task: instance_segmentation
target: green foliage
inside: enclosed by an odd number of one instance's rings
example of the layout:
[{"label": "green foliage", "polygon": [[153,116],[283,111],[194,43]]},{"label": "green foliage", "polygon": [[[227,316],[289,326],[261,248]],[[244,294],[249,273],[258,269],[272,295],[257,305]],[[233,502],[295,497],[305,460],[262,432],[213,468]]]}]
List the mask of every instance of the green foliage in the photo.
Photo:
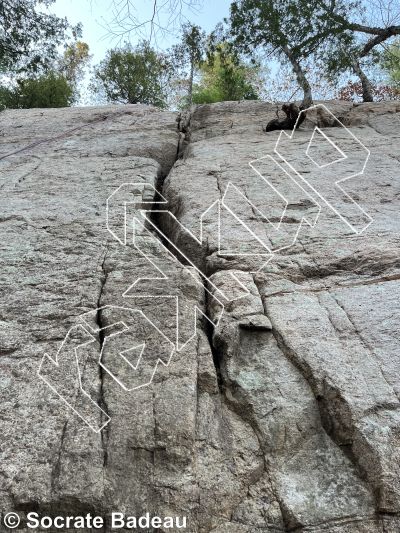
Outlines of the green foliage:
[{"label": "green foliage", "polygon": [[182,25],[182,30],[181,43],[172,47],[172,52],[171,57],[174,63],[175,69],[184,69],[189,66],[189,76],[186,100],[186,106],[189,111],[192,101],[193,82],[196,65],[200,65],[202,62],[206,44],[205,32],[199,27],[189,22]]},{"label": "green foliage", "polygon": [[[270,55],[276,57],[282,64],[286,64],[289,58],[300,64],[309,58],[316,60],[324,60],[326,65],[329,56],[329,69],[333,71],[338,70],[345,61],[347,69],[349,63],[348,51],[355,49],[356,44],[353,32],[346,29],[341,22],[343,17],[350,14],[359,13],[361,8],[359,1],[339,0],[333,2],[326,0],[236,0],[231,4],[230,19],[230,32],[234,39],[234,43],[237,48],[247,54],[252,55],[256,49],[260,47]],[[329,16],[321,4],[329,4],[333,16]]]},{"label": "green foliage", "polygon": [[161,107],[166,107],[166,102],[168,85],[172,72],[172,66],[166,54],[156,53],[145,40],[134,47],[127,43],[123,48],[109,50],[104,60],[94,67],[94,74],[91,80],[90,89],[94,95],[103,96],[107,102],[115,103],[146,104]]},{"label": "green foliage", "polygon": [[[294,55],[299,58],[306,58],[314,54],[321,48],[326,49],[334,44],[335,36],[339,35],[344,38],[341,25],[326,16],[325,11],[321,10],[318,0],[235,0],[231,6],[231,30],[235,38],[235,44],[246,52],[251,54],[255,47],[261,46],[281,58],[284,54],[284,50],[286,46],[290,47]],[[336,2],[336,10],[346,11],[342,2]]]},{"label": "green foliage", "polygon": [[71,28],[66,19],[62,19],[52,14],[37,11],[36,7],[41,4],[45,7],[49,7],[56,0],[1,0],[0,5],[0,64],[3,69],[19,73],[28,71],[37,72],[44,67],[48,68],[52,61],[58,54],[57,47],[70,38],[69,30],[75,38],[81,35],[81,24]]},{"label": "green foliage", "polygon": [[222,101],[247,100],[255,100],[259,98],[255,87],[252,82],[260,69],[259,65],[250,65],[239,59],[238,55],[233,52],[229,43],[218,43],[215,47],[215,51],[208,54],[207,60],[200,66],[201,84],[195,86],[192,98],[194,104],[212,103]]},{"label": "green foliage", "polygon": [[0,109],[16,109],[39,108],[67,107],[72,105],[75,100],[74,88],[61,74],[51,71],[36,78],[30,78],[18,79],[14,85],[7,86],[3,85],[0,86]]},{"label": "green foliage", "polygon": [[181,32],[181,43],[172,47],[172,57],[177,67],[184,68],[188,65],[201,63],[205,49],[205,32],[199,27],[189,22],[182,25]]},{"label": "green foliage", "polygon": [[388,84],[395,84],[400,90],[400,39],[398,36],[387,48],[386,46],[381,56],[381,67],[386,76],[386,80]]},{"label": "green foliage", "polygon": [[342,74],[350,68],[352,72],[360,76],[355,66],[361,67],[371,77],[371,84],[375,83],[375,75],[382,65],[382,54],[379,48],[380,44],[386,48],[385,42],[392,39],[394,35],[399,35],[400,29],[396,22],[400,16],[399,3],[395,0],[380,0],[376,2],[369,0],[313,0],[320,8],[322,13],[326,20],[326,27],[335,33],[337,40],[332,42],[337,46],[324,47],[318,57],[324,61],[325,67],[325,72],[328,76],[329,80],[334,82],[338,74]]},{"label": "green foliage", "polygon": [[55,64],[56,70],[66,78],[66,80],[76,86],[79,82],[83,80],[85,74],[84,69],[88,67],[93,56],[89,55],[89,47],[85,42],[77,41],[67,46],[63,54],[58,59]]}]

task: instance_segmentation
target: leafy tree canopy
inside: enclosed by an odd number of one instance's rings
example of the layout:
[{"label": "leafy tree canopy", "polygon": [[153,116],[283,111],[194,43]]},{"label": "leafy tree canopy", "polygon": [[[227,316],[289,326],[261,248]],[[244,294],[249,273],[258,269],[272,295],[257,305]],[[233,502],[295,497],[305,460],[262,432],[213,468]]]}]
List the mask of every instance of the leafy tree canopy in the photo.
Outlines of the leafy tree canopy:
[{"label": "leafy tree canopy", "polygon": [[315,0],[323,11],[328,21],[328,25],[332,24],[337,26],[340,31],[353,34],[355,46],[349,47],[342,46],[328,50],[327,56],[326,67],[332,78],[339,72],[351,67],[353,71],[360,79],[363,90],[363,101],[374,101],[374,91],[371,82],[363,69],[372,69],[379,64],[381,53],[379,47],[390,41],[396,35],[400,35],[400,27],[398,23],[400,19],[400,4],[398,0],[363,0],[363,2],[353,4],[352,0],[341,0],[341,9],[337,9],[337,1],[327,0]]},{"label": "leafy tree canopy", "polygon": [[[290,63],[304,92],[303,107],[308,107],[312,102],[311,89],[301,65],[309,58],[320,59],[332,50],[348,50],[355,46],[353,32],[344,29],[342,24],[335,18],[327,16],[325,9],[320,4],[320,0],[236,0],[231,4],[230,19],[230,32],[234,39],[234,43],[237,48],[247,54],[252,55],[260,46],[270,56],[274,56],[284,64]],[[353,11],[360,9],[359,1],[337,0],[330,3],[335,6],[335,12],[341,15],[347,14],[349,10]]]},{"label": "leafy tree canopy", "polygon": [[386,81],[390,84],[395,84],[399,90],[400,88],[400,38],[396,38],[389,46],[385,48],[380,58],[381,62],[381,67],[386,76]]},{"label": "leafy tree canopy", "polygon": [[60,74],[56,72],[50,71],[36,78],[18,79],[14,86],[0,86],[0,109],[8,108],[13,109],[41,108],[67,107],[72,105],[75,100],[75,95],[73,86]]},{"label": "leafy tree canopy", "polygon": [[90,89],[96,95],[102,97],[107,101],[113,103],[134,104],[138,103],[162,107],[166,107],[168,85],[173,69],[167,55],[155,51],[145,40],[134,47],[127,43],[123,48],[112,49],[108,51],[104,60],[94,67],[94,74],[91,80]]},{"label": "leafy tree canopy", "polygon": [[238,55],[233,52],[229,43],[218,43],[215,47],[215,51],[208,54],[207,60],[201,64],[200,69],[201,81],[200,85],[195,86],[195,90],[193,94],[193,103],[197,104],[212,103],[222,101],[247,100],[255,100],[259,98],[256,87],[257,76],[260,74],[261,66],[257,64],[253,65],[240,59]]},{"label": "leafy tree canopy", "polygon": [[[319,0],[235,0],[231,6],[231,30],[235,38],[235,43],[245,52],[251,54],[253,49],[261,46],[270,53],[285,61],[288,60],[286,48],[289,48],[294,57],[300,59],[306,58],[331,48],[332,46],[339,47],[353,44],[352,33],[343,31],[343,26],[335,19],[328,17]],[[346,2],[339,0],[331,3],[335,5],[335,12],[342,14],[359,9],[359,2]]]},{"label": "leafy tree canopy", "polygon": [[87,43],[81,41],[77,41],[67,46],[63,54],[55,61],[55,69],[66,78],[66,80],[76,86],[78,82],[83,80],[85,73],[85,68],[88,67],[93,56],[89,52],[89,47]]},{"label": "leafy tree canopy", "polygon": [[172,46],[172,52],[174,60],[177,66],[184,68],[186,65],[197,64],[201,63],[204,54],[206,42],[205,36],[205,32],[201,30],[201,28],[191,23],[183,23],[181,31],[181,43]]},{"label": "leafy tree canopy", "polygon": [[35,9],[39,5],[49,7],[56,0],[1,0],[0,5],[0,64],[3,71],[10,70],[19,72],[26,71],[38,72],[41,67],[48,67],[57,55],[57,47],[72,36],[76,38],[81,35],[81,24],[71,28],[66,19],[60,18],[52,14],[42,12]]},{"label": "leafy tree canopy", "polygon": [[182,25],[181,34],[181,43],[173,46],[172,49],[171,58],[176,69],[184,69],[189,66],[189,80],[186,106],[189,113],[192,102],[193,81],[196,67],[197,67],[202,63],[206,45],[206,34],[200,27],[188,22]]}]

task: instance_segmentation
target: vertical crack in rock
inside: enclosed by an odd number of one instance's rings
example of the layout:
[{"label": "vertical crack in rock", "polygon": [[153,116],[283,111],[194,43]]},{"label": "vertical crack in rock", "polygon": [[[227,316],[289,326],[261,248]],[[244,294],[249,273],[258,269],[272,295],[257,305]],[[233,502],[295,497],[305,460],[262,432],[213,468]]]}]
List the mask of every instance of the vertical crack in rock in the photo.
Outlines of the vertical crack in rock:
[{"label": "vertical crack in rock", "polygon": [[60,475],[61,469],[61,460],[64,446],[64,442],[68,420],[66,420],[63,426],[58,454],[52,473],[51,484],[51,488],[53,495],[57,492],[57,487]]},{"label": "vertical crack in rock", "polygon": [[220,193],[220,200],[222,200],[223,196],[222,190],[220,182],[221,172],[211,172],[211,174],[215,175],[217,184],[217,187]]},{"label": "vertical crack in rock", "polygon": [[[228,383],[224,383],[221,370],[221,355],[218,349],[214,346],[213,339],[214,327],[209,320],[205,320],[203,330],[207,338],[212,355],[218,385],[219,393],[222,401],[228,409],[234,413],[247,425],[251,427],[258,442],[262,457],[263,467],[256,477],[253,478],[247,488],[247,493],[236,507],[238,507],[248,495],[250,488],[258,483],[266,473],[270,477],[268,470],[267,460],[262,437],[262,432],[258,424],[256,415],[249,416],[248,409],[251,408],[249,404],[244,407],[245,413],[239,408],[237,409],[236,402],[229,402],[226,393],[230,386]],[[210,294],[207,289],[207,279],[202,276],[205,298],[205,315],[210,318],[209,307]],[[155,393],[153,393],[154,438],[156,443],[156,414],[154,408]],[[211,172],[215,175],[218,188],[222,199],[222,190],[219,180],[220,172]],[[197,408],[196,409],[195,430],[196,436],[198,429]],[[186,263],[178,256],[181,254],[176,254],[178,261],[183,265]],[[273,489],[273,494],[281,509],[281,504]],[[205,254],[209,255],[208,241],[207,240]],[[163,185],[165,180],[164,179],[158,191],[162,194]],[[157,217],[154,222],[160,228]],[[236,508],[232,510],[230,521],[231,520]],[[166,231],[165,233],[166,237],[170,237]],[[154,463],[154,451],[153,453],[153,465]]]},{"label": "vertical crack in rock", "polygon": [[[212,323],[208,320],[206,320],[205,329],[205,333],[208,340],[213,359],[215,369],[217,378],[218,388],[221,394],[223,394],[223,384],[221,372],[221,362],[220,355],[217,349],[215,349],[212,339],[214,330]],[[210,318],[208,309],[209,307],[209,293],[206,285],[207,281],[203,280],[204,284],[205,300],[205,313],[208,318]]]},{"label": "vertical crack in rock", "polygon": [[[272,474],[269,467],[268,457],[268,453],[265,446],[262,429],[259,424],[257,416],[250,401],[248,401],[236,383],[231,383],[228,379],[224,379],[223,371],[221,373],[221,366],[223,359],[222,348],[215,347],[213,341],[214,326],[209,322],[209,327],[207,335],[212,353],[217,374],[219,391],[223,403],[246,424],[250,425],[258,442],[263,458],[263,469],[248,487],[247,493],[243,499],[238,504],[231,514],[230,521],[232,521],[236,510],[249,495],[250,488],[258,483],[264,475],[267,475],[271,490],[279,506],[282,516],[285,517],[285,510],[284,505],[276,490],[275,484],[272,478]],[[285,519],[283,523],[286,532],[293,530],[288,525]],[[209,316],[208,306],[207,308],[207,316]]]},{"label": "vertical crack in rock", "polygon": [[153,469],[152,468],[153,482],[153,486],[155,481],[154,476],[155,452],[156,451],[157,443],[157,419],[156,415],[155,402],[156,396],[154,391],[153,389],[152,398],[152,404],[153,426],[153,431],[154,447],[151,453]]},{"label": "vertical crack in rock", "polygon": [[177,146],[176,161],[183,158],[185,149],[188,145],[190,141],[190,131],[192,114],[186,112],[186,117],[183,116],[186,111],[182,111],[179,116],[178,125],[179,140]]},{"label": "vertical crack in rock", "polygon": [[[101,301],[108,274],[106,270],[105,265],[108,249],[106,249],[101,267],[103,274],[101,278],[101,284],[97,306],[96,323],[99,329],[99,353],[101,354],[104,344],[104,340],[105,336],[103,331],[104,325],[102,321],[101,305],[102,305]],[[108,410],[104,394],[104,371],[101,365],[99,365],[99,378],[100,382],[99,399],[99,405],[107,414]],[[103,451],[103,466],[106,466],[108,457],[107,450],[108,432],[109,424],[102,429],[100,434]]]},{"label": "vertical crack in rock", "polygon": [[[313,375],[312,369],[308,367],[307,362],[300,363],[293,349],[288,346],[282,334],[273,326],[272,333],[280,350],[291,364],[298,369],[308,383],[316,401],[321,421],[322,428],[331,441],[340,448],[343,453],[351,463],[355,469],[359,478],[368,484],[372,494],[375,494],[374,489],[369,482],[367,474],[364,468],[360,464],[352,449],[352,444],[348,445],[337,441],[331,427],[329,409],[326,407],[322,397],[318,392],[318,387]],[[264,312],[268,319],[272,322],[272,317],[268,311],[264,301]],[[263,301],[264,299],[263,294],[259,293]]]},{"label": "vertical crack in rock", "polygon": [[186,133],[189,132],[191,124],[192,117],[192,113],[186,109],[186,110],[181,112],[180,117],[179,125],[179,129],[182,133]]}]

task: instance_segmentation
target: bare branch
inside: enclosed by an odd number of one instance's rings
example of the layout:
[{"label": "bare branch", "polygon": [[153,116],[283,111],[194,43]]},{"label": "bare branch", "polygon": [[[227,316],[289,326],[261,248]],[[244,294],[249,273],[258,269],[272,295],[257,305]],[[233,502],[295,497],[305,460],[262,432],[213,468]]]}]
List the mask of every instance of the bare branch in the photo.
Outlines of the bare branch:
[{"label": "bare branch", "polygon": [[111,17],[107,20],[103,19],[102,27],[107,31],[103,38],[118,39],[118,44],[134,35],[151,42],[153,40],[157,43],[158,39],[164,39],[167,35],[176,34],[183,23],[187,21],[184,11],[190,11],[194,13],[198,13],[203,5],[203,0],[166,0],[162,2],[159,0],[153,0],[151,11],[148,17],[143,19],[137,12],[132,0],[112,0],[109,9],[111,12]]}]

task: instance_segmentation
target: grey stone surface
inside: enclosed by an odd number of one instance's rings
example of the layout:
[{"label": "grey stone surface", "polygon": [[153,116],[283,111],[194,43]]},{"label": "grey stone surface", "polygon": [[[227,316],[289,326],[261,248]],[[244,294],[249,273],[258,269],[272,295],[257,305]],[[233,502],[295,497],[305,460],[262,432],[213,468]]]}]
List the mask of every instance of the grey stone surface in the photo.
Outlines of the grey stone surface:
[{"label": "grey stone surface", "polygon": [[[43,514],[97,514],[108,518],[113,510],[135,516],[185,516],[189,533],[252,533],[293,531],[343,533],[396,533],[400,526],[399,417],[400,177],[400,108],[397,102],[354,105],[345,101],[323,103],[372,152],[364,174],[345,181],[343,187],[364,212],[331,184],[356,172],[364,151],[323,107],[311,112],[292,142],[285,140],[286,162],[273,153],[280,132],[264,133],[263,128],[275,115],[276,105],[254,101],[195,106],[184,140],[178,114],[140,106],[103,121],[119,107],[5,111],[0,114],[0,156],[96,120],[102,121],[0,161],[0,415],[0,513],[18,512],[23,519],[31,510]],[[315,125],[348,155],[343,162],[316,169],[306,153]],[[335,149],[320,135],[310,147],[310,153],[321,165],[335,161]],[[42,370],[53,387],[67,396],[76,413],[37,375],[44,353],[54,359],[59,349],[59,368],[49,358]],[[106,199],[123,183],[131,183],[110,202],[110,226],[121,239],[127,230],[126,246],[113,238],[106,225]],[[368,229],[357,235],[308,185],[326,192],[325,198],[359,229],[373,219]],[[170,214],[155,212],[146,223],[140,209],[149,209],[160,191],[169,204],[154,203],[153,210],[168,209]],[[89,428],[76,412],[89,418],[98,433]],[[157,227],[172,241],[160,240]],[[160,527],[145,531],[183,531]],[[171,352],[176,341],[183,348]]]},{"label": "grey stone surface", "polygon": [[[248,287],[255,283],[250,295],[227,306],[225,315],[213,334],[214,349],[219,356],[223,394],[234,410],[251,421],[268,459],[268,469],[282,510],[285,527],[319,531],[331,527],[338,531],[378,531],[382,528],[397,527],[394,517],[392,526],[381,522],[378,514],[399,512],[397,459],[399,348],[398,292],[400,275],[399,232],[399,108],[397,103],[355,105],[343,102],[323,103],[372,152],[364,173],[343,183],[343,188],[374,221],[358,236],[306,184],[327,191],[326,199],[332,206],[339,205],[342,213],[359,231],[369,219],[329,184],[358,171],[363,150],[323,108],[310,113],[285,158],[300,175],[308,179],[304,182],[274,153],[279,133],[264,134],[257,122],[257,103],[215,103],[215,115],[205,106],[194,109],[190,145],[167,179],[163,191],[181,223],[198,235],[201,213],[216,200],[228,199],[236,218],[227,212],[221,220],[221,245],[219,250],[215,218],[204,223],[204,255],[199,255],[195,244],[181,227],[165,217],[161,222],[189,257],[196,258],[216,286],[232,284],[230,273],[241,270]],[[315,125],[348,155],[341,167],[329,166],[316,172],[305,153]],[[267,155],[272,155],[312,198],[298,192],[297,200],[286,174],[276,177]],[[264,312],[272,325],[272,332],[251,330],[240,323]],[[265,157],[253,165],[287,198],[290,215],[280,221],[284,203],[247,164]],[[295,244],[287,247],[303,215],[312,220],[316,212],[312,199],[322,206],[316,226],[301,225]],[[334,161],[329,144],[319,143],[312,154],[321,165]],[[261,255],[262,249],[256,235],[276,254],[270,258],[238,254],[252,251]],[[273,444],[281,432],[288,449]],[[259,104],[260,118],[269,111],[268,104]],[[229,183],[236,185],[243,195],[232,195]],[[254,120],[254,124],[245,135],[244,126]],[[269,213],[262,212],[262,206],[268,206]],[[226,129],[225,118],[233,124]]]}]

